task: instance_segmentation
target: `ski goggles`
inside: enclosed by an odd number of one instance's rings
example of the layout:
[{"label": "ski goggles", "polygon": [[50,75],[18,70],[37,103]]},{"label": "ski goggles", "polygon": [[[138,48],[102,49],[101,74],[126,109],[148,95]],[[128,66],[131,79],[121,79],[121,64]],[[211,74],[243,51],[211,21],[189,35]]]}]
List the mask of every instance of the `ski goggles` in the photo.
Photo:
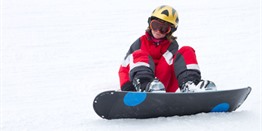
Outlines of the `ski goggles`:
[{"label": "ski goggles", "polygon": [[170,24],[169,24],[165,22],[161,22],[157,20],[152,20],[150,23],[150,28],[155,31],[160,31],[161,34],[166,34],[170,32],[171,31],[171,27]]}]

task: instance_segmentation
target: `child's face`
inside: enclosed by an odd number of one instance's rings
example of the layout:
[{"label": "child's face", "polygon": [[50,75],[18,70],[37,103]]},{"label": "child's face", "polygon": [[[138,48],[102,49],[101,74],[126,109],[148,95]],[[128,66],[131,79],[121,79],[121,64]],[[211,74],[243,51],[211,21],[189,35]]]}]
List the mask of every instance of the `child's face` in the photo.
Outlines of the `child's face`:
[{"label": "child's face", "polygon": [[160,39],[165,37],[167,33],[168,34],[171,30],[171,28],[170,24],[169,24],[166,22],[158,20],[152,20],[150,23],[150,27],[153,35],[156,39]]},{"label": "child's face", "polygon": [[167,35],[166,34],[162,34],[159,30],[154,31],[156,30],[151,30],[152,34],[153,34],[154,38],[159,39],[163,38]]}]

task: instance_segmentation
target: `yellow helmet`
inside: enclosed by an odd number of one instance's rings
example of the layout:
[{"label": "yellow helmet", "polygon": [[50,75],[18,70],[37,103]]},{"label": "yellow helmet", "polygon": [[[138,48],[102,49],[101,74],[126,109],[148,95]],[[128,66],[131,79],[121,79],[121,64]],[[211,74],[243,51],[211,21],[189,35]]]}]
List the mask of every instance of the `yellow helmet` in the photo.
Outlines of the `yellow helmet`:
[{"label": "yellow helmet", "polygon": [[178,21],[179,23],[178,15],[176,10],[170,6],[165,5],[161,5],[163,6],[158,7],[153,11],[151,15],[151,19],[154,18],[154,17],[170,23],[176,28],[178,27]]}]

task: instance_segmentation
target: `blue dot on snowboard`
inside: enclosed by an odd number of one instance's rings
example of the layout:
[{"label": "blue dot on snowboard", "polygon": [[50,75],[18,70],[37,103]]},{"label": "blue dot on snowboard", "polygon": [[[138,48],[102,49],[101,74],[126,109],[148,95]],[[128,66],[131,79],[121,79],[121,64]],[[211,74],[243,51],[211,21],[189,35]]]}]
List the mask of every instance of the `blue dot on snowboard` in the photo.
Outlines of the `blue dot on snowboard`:
[{"label": "blue dot on snowboard", "polygon": [[227,103],[221,103],[217,105],[210,111],[213,112],[227,112],[229,109],[230,105]]},{"label": "blue dot on snowboard", "polygon": [[136,106],[142,103],[146,98],[147,94],[142,92],[128,92],[124,97],[124,104],[128,106]]}]

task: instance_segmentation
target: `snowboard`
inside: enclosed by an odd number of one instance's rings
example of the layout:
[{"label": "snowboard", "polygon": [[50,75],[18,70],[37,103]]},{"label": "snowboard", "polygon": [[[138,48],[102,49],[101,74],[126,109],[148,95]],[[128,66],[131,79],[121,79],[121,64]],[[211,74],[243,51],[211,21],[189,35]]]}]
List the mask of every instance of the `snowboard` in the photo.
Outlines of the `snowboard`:
[{"label": "snowboard", "polygon": [[93,102],[93,107],[96,113],[101,117],[105,119],[135,118],[137,119],[152,118],[161,117],[191,115],[199,113],[218,112],[231,112],[236,110],[245,100],[248,96],[251,91],[251,87],[244,88],[228,90],[211,91],[191,93],[161,93],[139,92],[115,91],[106,91],[101,93],[96,96]]}]

